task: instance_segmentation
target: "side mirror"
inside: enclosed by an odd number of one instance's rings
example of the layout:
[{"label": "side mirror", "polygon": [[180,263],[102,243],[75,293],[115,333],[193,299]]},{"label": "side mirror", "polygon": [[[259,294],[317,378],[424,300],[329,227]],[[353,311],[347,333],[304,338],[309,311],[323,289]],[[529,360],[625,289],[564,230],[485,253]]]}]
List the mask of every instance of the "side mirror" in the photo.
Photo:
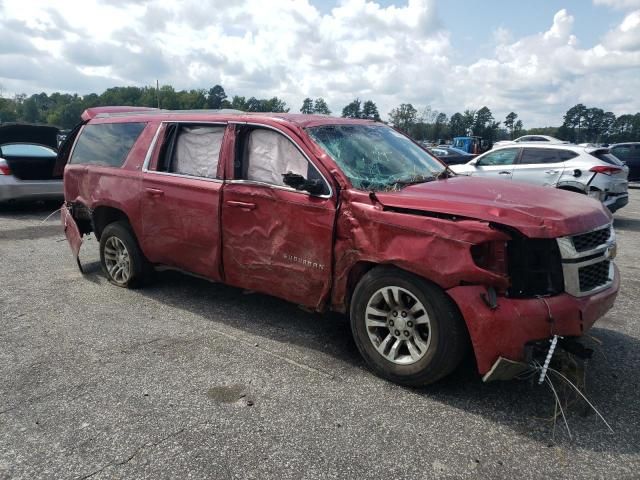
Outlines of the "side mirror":
[{"label": "side mirror", "polygon": [[300,174],[296,174],[292,172],[288,172],[282,175],[284,184],[293,188],[297,190],[301,190],[307,191],[312,194],[323,194],[324,188],[322,181],[318,179],[314,179],[308,180]]},{"label": "side mirror", "polygon": [[475,159],[468,162],[468,165],[476,167],[476,166],[480,166],[478,164],[478,160]]}]

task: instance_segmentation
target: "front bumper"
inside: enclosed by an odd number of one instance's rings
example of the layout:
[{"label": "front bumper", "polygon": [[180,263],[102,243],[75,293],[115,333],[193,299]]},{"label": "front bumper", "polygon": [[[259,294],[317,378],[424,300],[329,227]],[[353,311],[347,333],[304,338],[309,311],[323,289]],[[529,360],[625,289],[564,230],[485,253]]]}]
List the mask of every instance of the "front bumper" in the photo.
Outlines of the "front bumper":
[{"label": "front bumper", "polygon": [[457,305],[465,320],[471,339],[480,375],[487,373],[500,356],[515,361],[525,361],[525,345],[530,342],[547,339],[555,335],[566,337],[581,337],[601,317],[612,307],[618,292],[620,280],[618,269],[614,266],[614,278],[610,287],[593,295],[578,298],[565,293],[550,297],[526,299],[517,299],[498,297],[497,309],[491,309],[483,299],[487,292],[486,288],[481,286],[463,286],[451,288],[447,292]]},{"label": "front bumper", "polygon": [[49,180],[23,181],[18,179],[12,175],[0,175],[0,201],[17,200],[37,200],[60,199],[64,197],[62,180]]}]

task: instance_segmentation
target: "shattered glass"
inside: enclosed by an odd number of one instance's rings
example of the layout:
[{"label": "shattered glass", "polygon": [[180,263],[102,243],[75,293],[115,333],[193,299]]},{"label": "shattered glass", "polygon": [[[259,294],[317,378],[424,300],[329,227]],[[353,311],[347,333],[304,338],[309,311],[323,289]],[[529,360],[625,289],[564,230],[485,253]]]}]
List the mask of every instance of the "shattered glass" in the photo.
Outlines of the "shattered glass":
[{"label": "shattered glass", "polygon": [[407,185],[435,180],[441,177],[446,170],[442,164],[406,137],[386,125],[326,125],[307,129],[312,139],[330,155],[348,177],[355,188],[366,190],[381,191],[398,190]]}]

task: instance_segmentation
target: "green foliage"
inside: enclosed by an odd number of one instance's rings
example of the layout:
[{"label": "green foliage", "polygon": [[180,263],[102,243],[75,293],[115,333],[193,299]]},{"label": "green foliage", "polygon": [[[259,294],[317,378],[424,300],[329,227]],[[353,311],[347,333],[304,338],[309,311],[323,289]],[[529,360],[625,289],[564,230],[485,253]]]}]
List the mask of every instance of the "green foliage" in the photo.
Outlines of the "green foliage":
[{"label": "green foliage", "polygon": [[411,133],[412,128],[414,127],[417,121],[417,111],[412,104],[402,104],[390,112],[389,113],[389,120],[394,127],[406,133]]},{"label": "green foliage", "polygon": [[344,107],[342,111],[342,117],[347,118],[362,118],[362,113],[361,104],[360,100],[356,98],[356,99]]},{"label": "green foliage", "polygon": [[23,94],[17,95],[12,99],[0,98],[0,122],[10,122],[17,121],[31,123],[45,123],[68,129],[79,123],[81,112],[90,107],[121,105],[134,106],[159,107],[165,109],[212,109],[233,108],[245,111],[268,112],[285,112],[289,110],[284,101],[276,97],[268,99],[257,99],[252,96],[249,100],[235,95],[230,103],[222,86],[216,85],[210,89],[196,89],[176,91],[171,85],[164,85],[157,89],[153,86],[141,87],[112,87],[99,94],[93,93],[83,96],[55,92],[49,95],[45,93],[34,94],[29,97]]},{"label": "green foliage", "polygon": [[[486,105],[477,110],[470,109],[454,113],[451,117],[428,106],[419,112],[412,104],[404,103],[389,112],[389,123],[418,140],[436,141],[469,134],[477,135],[492,143],[495,139],[514,138],[526,134],[550,135],[573,142],[611,142],[640,141],[640,112],[633,114],[615,115],[600,108],[577,104],[566,111],[561,127],[530,128],[526,131],[516,112],[508,113],[502,123],[495,120],[491,111]],[[243,111],[258,112],[288,112],[289,108],[283,100],[277,97],[262,99],[254,97],[233,96],[230,100],[222,86],[216,85],[208,89],[175,90],[171,85],[163,85],[158,89],[154,86],[137,87],[131,86],[110,88],[99,94],[93,93],[82,96],[57,92],[49,94],[43,92],[31,95],[19,94],[11,98],[3,98],[0,94],[0,122],[45,123],[68,129],[79,123],[81,112],[90,107],[120,105],[158,107],[166,109],[218,109],[231,108]],[[361,101],[357,98],[343,108],[341,116],[351,118],[364,118],[377,121],[381,120],[377,106],[372,100]],[[310,114],[332,114],[323,98],[305,98],[300,112]]]},{"label": "green foliage", "polygon": [[308,97],[304,99],[300,112],[303,114],[313,114],[314,112],[314,108],[313,99],[312,99]]},{"label": "green foliage", "polygon": [[[510,138],[514,140],[514,135],[516,124],[516,120],[518,116],[515,112],[510,112],[506,117],[504,122],[503,122],[510,134]],[[522,130],[522,123],[520,120],[520,130]]]},{"label": "green foliage", "polygon": [[331,115],[331,112],[326,102],[323,98],[319,98],[315,100],[314,105],[314,113],[319,114],[327,115]]},{"label": "green foliage", "polygon": [[373,101],[367,99],[363,105],[361,118],[368,119],[376,121],[380,121],[380,118],[377,106]]}]

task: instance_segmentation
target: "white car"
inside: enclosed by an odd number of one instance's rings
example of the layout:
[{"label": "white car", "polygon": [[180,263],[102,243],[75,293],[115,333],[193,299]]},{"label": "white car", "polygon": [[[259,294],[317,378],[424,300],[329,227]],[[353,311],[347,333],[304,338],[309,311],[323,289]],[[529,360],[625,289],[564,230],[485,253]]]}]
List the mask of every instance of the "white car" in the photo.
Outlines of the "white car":
[{"label": "white car", "polygon": [[569,144],[538,144],[526,143],[521,145],[513,144],[499,147],[485,153],[465,164],[449,166],[455,173],[495,178],[558,188],[584,194],[601,201],[612,213],[628,204],[628,167],[610,153],[608,148],[592,148]]},{"label": "white car", "polygon": [[509,140],[499,141],[494,143],[494,147],[512,144],[527,143],[535,143],[539,142],[545,144],[568,144],[569,142],[564,141],[551,136],[543,135],[525,135],[513,140]]}]

